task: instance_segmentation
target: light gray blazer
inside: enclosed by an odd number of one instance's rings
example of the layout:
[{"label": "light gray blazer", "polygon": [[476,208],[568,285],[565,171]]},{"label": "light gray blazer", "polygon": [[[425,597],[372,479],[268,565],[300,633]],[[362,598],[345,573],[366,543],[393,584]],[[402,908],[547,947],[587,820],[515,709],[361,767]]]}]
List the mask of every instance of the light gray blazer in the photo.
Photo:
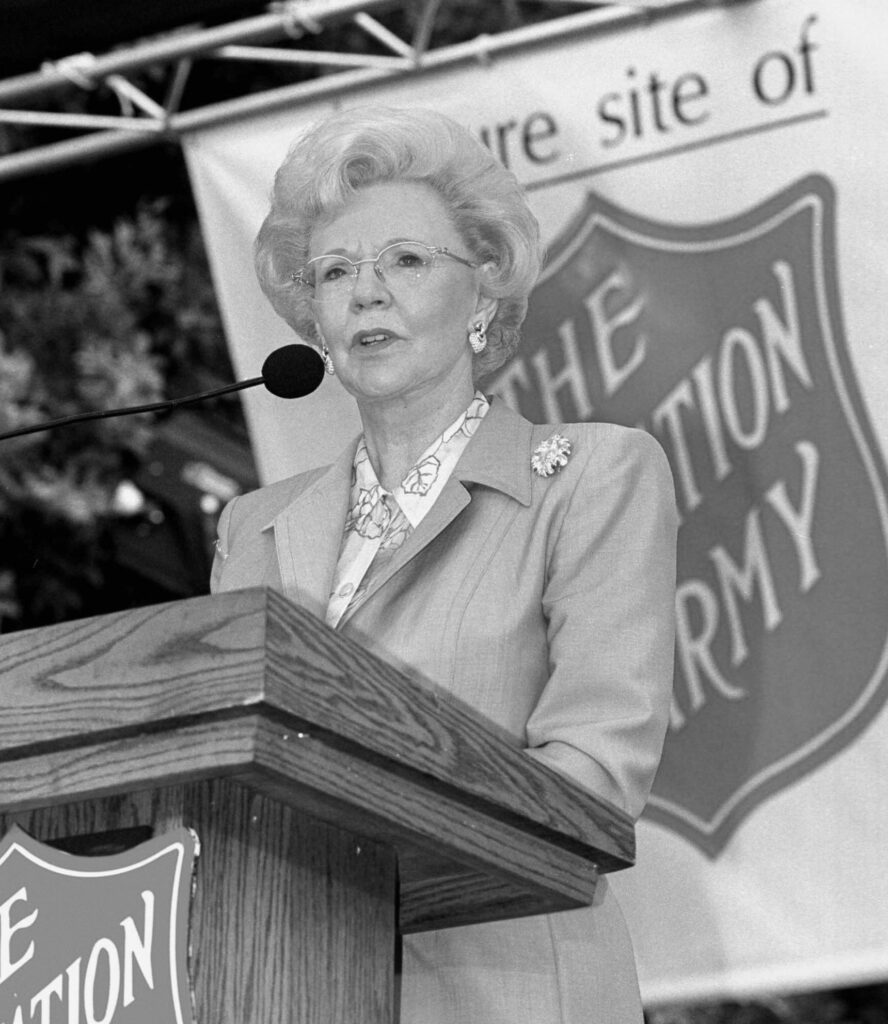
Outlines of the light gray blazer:
[{"label": "light gray blazer", "polygon": [[[531,472],[531,453],[555,428],[531,425],[496,398],[431,511],[372,582],[362,606],[345,615],[337,628],[415,678],[435,681],[513,734],[529,753],[636,817],[643,808],[659,759],[667,721],[672,679],[676,512],[671,474],[661,447],[645,432],[606,424],[570,424],[556,428],[573,442],[568,464],[547,479]],[[592,909],[410,936],[405,942],[402,1019],[405,1024],[624,1024],[641,1020],[631,947],[619,909],[605,882]],[[348,502],[354,451],[352,444],[335,463],[234,499],[222,512],[212,586],[214,592],[262,585],[274,587],[322,618],[332,584]]]}]

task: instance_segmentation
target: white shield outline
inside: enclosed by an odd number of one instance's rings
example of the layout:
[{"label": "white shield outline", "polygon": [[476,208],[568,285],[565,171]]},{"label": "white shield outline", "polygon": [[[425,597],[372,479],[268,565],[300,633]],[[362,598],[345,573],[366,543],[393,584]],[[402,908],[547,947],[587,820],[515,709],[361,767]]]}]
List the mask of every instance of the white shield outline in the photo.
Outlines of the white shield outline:
[{"label": "white shield outline", "polygon": [[[70,878],[87,878],[93,880],[133,873],[171,854],[175,857],[171,898],[169,933],[169,971],[175,1018],[171,1024],[194,1024],[190,979],[188,975],[190,899],[193,889],[195,868],[200,849],[199,837],[192,829],[181,828],[153,838],[126,852],[111,856],[87,857],[61,852],[39,841],[17,825],[12,825],[0,842],[0,872],[16,853],[35,866],[52,874]],[[142,855],[139,860],[123,864],[118,863],[121,859],[138,855],[141,850]],[[188,906],[182,907],[180,897],[187,892],[189,896]],[[189,993],[188,1006],[182,1007],[182,992]],[[179,943],[179,931],[185,936],[184,950]],[[184,977],[184,987],[180,973],[180,963]]]},{"label": "white shield outline", "polygon": [[[741,214],[708,224],[668,224],[635,215],[590,192],[584,212],[552,247],[552,257],[539,278],[538,287],[557,274],[585,247],[595,249],[590,237],[597,230],[645,250],[697,255],[717,252],[759,240],[805,210],[811,214],[811,258],[820,338],[834,389],[870,485],[888,558],[888,483],[846,348],[837,275],[835,236],[835,197],[832,183],[822,175],[811,174]],[[750,775],[707,820],[679,803],[657,794],[656,781],[644,817],[683,836],[709,856],[716,858],[745,817],[765,798],[795,781],[809,767],[814,768],[847,745],[865,727],[888,696],[888,630],[875,669],[855,699],[836,720],[794,750]],[[834,260],[827,262],[827,251]]]}]

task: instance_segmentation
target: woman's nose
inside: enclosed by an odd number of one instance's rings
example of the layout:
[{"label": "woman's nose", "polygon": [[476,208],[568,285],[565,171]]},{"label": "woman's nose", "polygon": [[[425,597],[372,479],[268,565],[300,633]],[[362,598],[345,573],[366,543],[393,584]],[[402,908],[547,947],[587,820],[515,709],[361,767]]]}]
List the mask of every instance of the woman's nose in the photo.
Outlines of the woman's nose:
[{"label": "woman's nose", "polygon": [[368,260],[358,264],[352,295],[352,301],[361,307],[371,304],[384,303],[390,298],[390,294],[376,262]]}]

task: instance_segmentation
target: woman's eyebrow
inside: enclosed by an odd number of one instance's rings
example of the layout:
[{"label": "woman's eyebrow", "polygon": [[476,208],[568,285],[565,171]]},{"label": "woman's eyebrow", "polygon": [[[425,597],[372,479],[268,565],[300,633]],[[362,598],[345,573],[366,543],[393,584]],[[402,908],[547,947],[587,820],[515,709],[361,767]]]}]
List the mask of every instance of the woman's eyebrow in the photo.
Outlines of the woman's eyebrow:
[{"label": "woman's eyebrow", "polygon": [[[412,236],[400,236],[389,239],[377,248],[377,254],[389,246],[403,242],[416,242],[424,245],[427,244]],[[317,255],[342,255],[348,257],[355,250],[350,250],[343,247],[336,247],[325,250]]]}]

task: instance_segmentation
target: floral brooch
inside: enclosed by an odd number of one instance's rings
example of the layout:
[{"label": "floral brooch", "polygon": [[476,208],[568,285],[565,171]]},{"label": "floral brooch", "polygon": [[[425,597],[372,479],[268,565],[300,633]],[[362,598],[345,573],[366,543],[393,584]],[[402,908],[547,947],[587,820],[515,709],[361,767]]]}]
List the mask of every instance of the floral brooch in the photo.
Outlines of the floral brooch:
[{"label": "floral brooch", "polygon": [[542,477],[549,477],[558,469],[566,465],[571,452],[571,442],[561,434],[555,433],[541,443],[535,448],[531,458],[531,464],[533,471]]}]

